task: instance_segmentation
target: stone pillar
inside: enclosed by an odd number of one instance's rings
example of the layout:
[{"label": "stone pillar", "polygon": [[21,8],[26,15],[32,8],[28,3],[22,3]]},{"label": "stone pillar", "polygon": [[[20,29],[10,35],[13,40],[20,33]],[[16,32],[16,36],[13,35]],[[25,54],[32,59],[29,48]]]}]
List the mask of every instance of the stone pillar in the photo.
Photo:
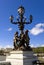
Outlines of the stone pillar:
[{"label": "stone pillar", "polygon": [[37,59],[33,54],[33,52],[31,51],[12,51],[11,53],[10,51],[10,56],[7,56],[6,61],[8,61],[12,64],[10,65],[33,65],[33,61]]}]

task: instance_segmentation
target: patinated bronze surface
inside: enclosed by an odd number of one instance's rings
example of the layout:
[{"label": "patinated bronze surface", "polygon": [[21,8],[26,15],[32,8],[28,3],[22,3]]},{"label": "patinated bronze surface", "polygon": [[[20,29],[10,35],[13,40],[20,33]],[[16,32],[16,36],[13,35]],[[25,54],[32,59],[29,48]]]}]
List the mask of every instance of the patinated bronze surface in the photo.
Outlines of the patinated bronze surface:
[{"label": "patinated bronze surface", "polygon": [[14,46],[15,51],[16,50],[18,49],[22,50],[20,49],[24,50],[28,49],[29,50],[30,49],[31,51],[30,45],[29,47],[30,39],[28,34],[28,30],[27,29],[24,33],[24,25],[27,24],[31,24],[32,22],[32,15],[30,15],[30,22],[26,22],[26,18],[22,15],[24,15],[24,11],[25,11],[24,7],[20,6],[18,9],[19,17],[19,19],[17,19],[17,22],[13,22],[13,16],[10,17],[11,23],[14,24],[18,24],[19,29],[21,33],[19,34],[21,35],[18,35],[18,31],[15,33],[13,42]]}]

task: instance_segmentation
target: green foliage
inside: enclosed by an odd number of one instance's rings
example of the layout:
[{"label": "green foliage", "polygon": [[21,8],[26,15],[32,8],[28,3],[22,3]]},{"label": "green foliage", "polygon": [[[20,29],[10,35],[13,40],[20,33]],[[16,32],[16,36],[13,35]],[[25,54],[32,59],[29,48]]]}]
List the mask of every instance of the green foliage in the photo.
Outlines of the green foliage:
[{"label": "green foliage", "polygon": [[38,48],[33,48],[33,51],[36,53],[44,53],[44,47],[36,47]]}]

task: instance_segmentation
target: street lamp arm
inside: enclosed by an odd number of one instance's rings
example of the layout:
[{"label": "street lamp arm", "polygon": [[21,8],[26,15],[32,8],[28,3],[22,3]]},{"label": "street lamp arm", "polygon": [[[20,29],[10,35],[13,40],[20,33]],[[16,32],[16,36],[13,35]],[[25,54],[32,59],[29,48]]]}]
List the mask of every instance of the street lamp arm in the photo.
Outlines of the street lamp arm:
[{"label": "street lamp arm", "polygon": [[11,21],[12,24],[18,24],[18,22],[13,22]]},{"label": "street lamp arm", "polygon": [[22,22],[25,24],[31,24],[33,22]]}]

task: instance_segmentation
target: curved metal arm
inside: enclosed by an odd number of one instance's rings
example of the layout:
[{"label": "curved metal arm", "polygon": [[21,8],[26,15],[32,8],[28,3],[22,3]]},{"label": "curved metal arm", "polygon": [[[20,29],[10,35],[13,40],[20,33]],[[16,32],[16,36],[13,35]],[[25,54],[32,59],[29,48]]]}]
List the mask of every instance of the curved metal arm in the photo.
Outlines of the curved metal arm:
[{"label": "curved metal arm", "polygon": [[10,17],[11,18],[9,18],[12,24],[17,24],[19,22],[13,22],[14,18],[12,14]]},{"label": "curved metal arm", "polygon": [[18,24],[18,22],[15,22],[11,21],[12,24]]},{"label": "curved metal arm", "polygon": [[33,21],[29,22],[23,22],[23,24],[31,24],[32,22]]}]

